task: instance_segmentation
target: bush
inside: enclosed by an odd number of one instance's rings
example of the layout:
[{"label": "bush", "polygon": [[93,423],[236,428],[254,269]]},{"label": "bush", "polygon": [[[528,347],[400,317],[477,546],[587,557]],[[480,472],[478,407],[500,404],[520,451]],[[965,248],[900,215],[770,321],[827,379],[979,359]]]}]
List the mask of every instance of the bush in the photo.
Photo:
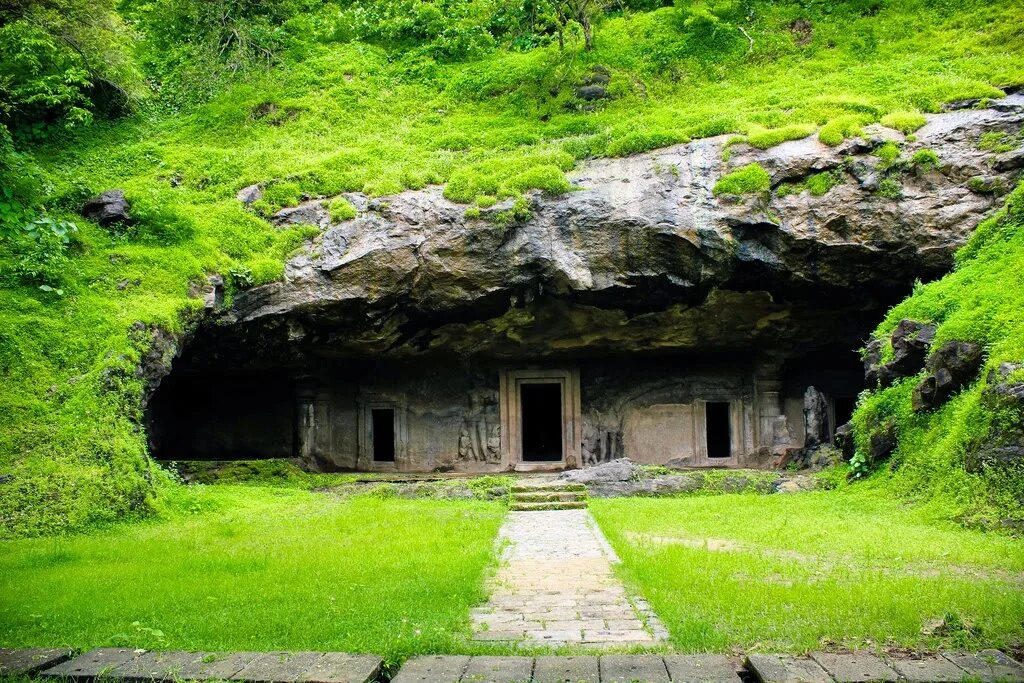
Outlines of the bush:
[{"label": "bush", "polygon": [[747,137],[747,143],[759,149],[766,149],[790,140],[802,139],[812,135],[816,127],[812,124],[794,124],[778,128],[761,130],[750,133]]},{"label": "bush", "polygon": [[687,137],[671,132],[670,131],[635,131],[629,132],[620,137],[612,139],[608,144],[605,153],[612,157],[623,157],[688,141]]},{"label": "bush", "polygon": [[771,179],[767,171],[757,163],[752,163],[728,174],[719,179],[713,189],[713,195],[728,194],[750,194],[764,192],[770,189]]},{"label": "bush", "polygon": [[866,120],[864,116],[853,114],[848,114],[835,117],[823,126],[819,132],[819,140],[823,143],[829,146],[836,146],[842,143],[846,138],[858,136],[862,134],[862,127]]}]

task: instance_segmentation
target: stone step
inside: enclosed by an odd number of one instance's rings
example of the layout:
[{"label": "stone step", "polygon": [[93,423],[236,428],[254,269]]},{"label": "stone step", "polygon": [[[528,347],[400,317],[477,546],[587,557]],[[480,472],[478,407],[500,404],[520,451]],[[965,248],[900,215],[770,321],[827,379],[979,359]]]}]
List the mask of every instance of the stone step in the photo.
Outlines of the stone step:
[{"label": "stone step", "polygon": [[539,491],[537,492],[515,492],[511,494],[511,501],[527,503],[532,502],[572,502],[586,500],[586,492],[576,491]]},{"label": "stone step", "polygon": [[561,510],[584,509],[588,506],[585,500],[579,501],[549,502],[510,502],[510,510],[515,511],[538,511]]},{"label": "stone step", "polygon": [[538,484],[516,484],[511,487],[511,493],[548,492],[571,491],[582,492],[586,492],[587,488],[584,484],[569,482],[555,481]]}]

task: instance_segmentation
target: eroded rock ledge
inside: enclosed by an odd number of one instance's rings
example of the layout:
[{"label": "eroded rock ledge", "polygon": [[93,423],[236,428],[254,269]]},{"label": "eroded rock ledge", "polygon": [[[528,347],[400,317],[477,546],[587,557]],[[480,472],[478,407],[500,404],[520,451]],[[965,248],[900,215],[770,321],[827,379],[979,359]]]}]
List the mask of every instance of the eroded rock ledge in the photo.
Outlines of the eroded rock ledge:
[{"label": "eroded rock ledge", "polygon": [[[591,161],[570,176],[576,190],[558,198],[531,193],[531,217],[507,224],[493,219],[509,207],[500,204],[467,219],[465,206],[444,199],[440,186],[378,199],[347,195],[358,210],[356,218],[331,225],[323,201],[281,211],[278,221],[320,224],[324,232],[288,264],[284,281],[239,293],[224,320],[290,347],[309,347],[339,355],[374,353],[407,356],[435,350],[506,357],[576,353],[580,351],[627,352],[644,349],[757,348],[767,344],[811,348],[839,340],[857,343],[886,307],[906,294],[915,279],[931,280],[949,270],[952,254],[999,201],[991,187],[1011,187],[1024,163],[1024,148],[999,155],[979,149],[980,135],[993,130],[1017,133],[1024,118],[1024,96],[1015,94],[981,109],[934,114],[911,142],[896,131],[871,125],[862,137],[829,148],[813,137],[762,150],[733,145],[725,162],[726,135],[629,157]],[[938,169],[907,167],[889,175],[900,184],[900,199],[879,195],[882,162],[871,152],[888,140],[902,144],[901,160],[908,161],[917,150],[933,149],[941,161]],[[772,195],[714,196],[712,188],[729,171],[751,163],[761,164],[772,176]],[[821,197],[805,191],[781,196],[775,189],[824,171],[835,171],[840,182]]]}]

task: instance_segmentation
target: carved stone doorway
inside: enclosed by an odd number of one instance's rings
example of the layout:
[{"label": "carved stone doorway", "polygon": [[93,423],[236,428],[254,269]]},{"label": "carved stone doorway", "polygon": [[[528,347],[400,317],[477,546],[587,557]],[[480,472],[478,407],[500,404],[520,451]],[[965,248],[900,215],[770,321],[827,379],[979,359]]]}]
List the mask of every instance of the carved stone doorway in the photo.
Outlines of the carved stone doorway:
[{"label": "carved stone doorway", "polygon": [[582,436],[579,378],[578,369],[534,370],[503,370],[500,379],[500,402],[503,464],[509,469],[520,471],[553,470],[579,467]]}]

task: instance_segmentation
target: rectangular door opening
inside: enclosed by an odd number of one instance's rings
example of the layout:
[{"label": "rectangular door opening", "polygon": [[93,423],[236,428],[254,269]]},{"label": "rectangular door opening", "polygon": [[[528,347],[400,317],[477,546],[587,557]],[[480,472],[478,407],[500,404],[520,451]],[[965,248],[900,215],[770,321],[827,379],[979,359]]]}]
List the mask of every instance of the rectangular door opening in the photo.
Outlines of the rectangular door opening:
[{"label": "rectangular door opening", "polygon": [[374,462],[395,462],[395,410],[388,408],[379,409],[375,408],[371,410],[371,436]]},{"label": "rectangular door opening", "polygon": [[726,402],[708,402],[705,404],[706,422],[705,428],[707,458],[712,459],[730,458],[731,454],[730,404]]},{"label": "rectangular door opening", "polygon": [[520,385],[522,461],[541,462],[562,461],[563,457],[563,444],[562,385],[558,383],[525,383]]}]

